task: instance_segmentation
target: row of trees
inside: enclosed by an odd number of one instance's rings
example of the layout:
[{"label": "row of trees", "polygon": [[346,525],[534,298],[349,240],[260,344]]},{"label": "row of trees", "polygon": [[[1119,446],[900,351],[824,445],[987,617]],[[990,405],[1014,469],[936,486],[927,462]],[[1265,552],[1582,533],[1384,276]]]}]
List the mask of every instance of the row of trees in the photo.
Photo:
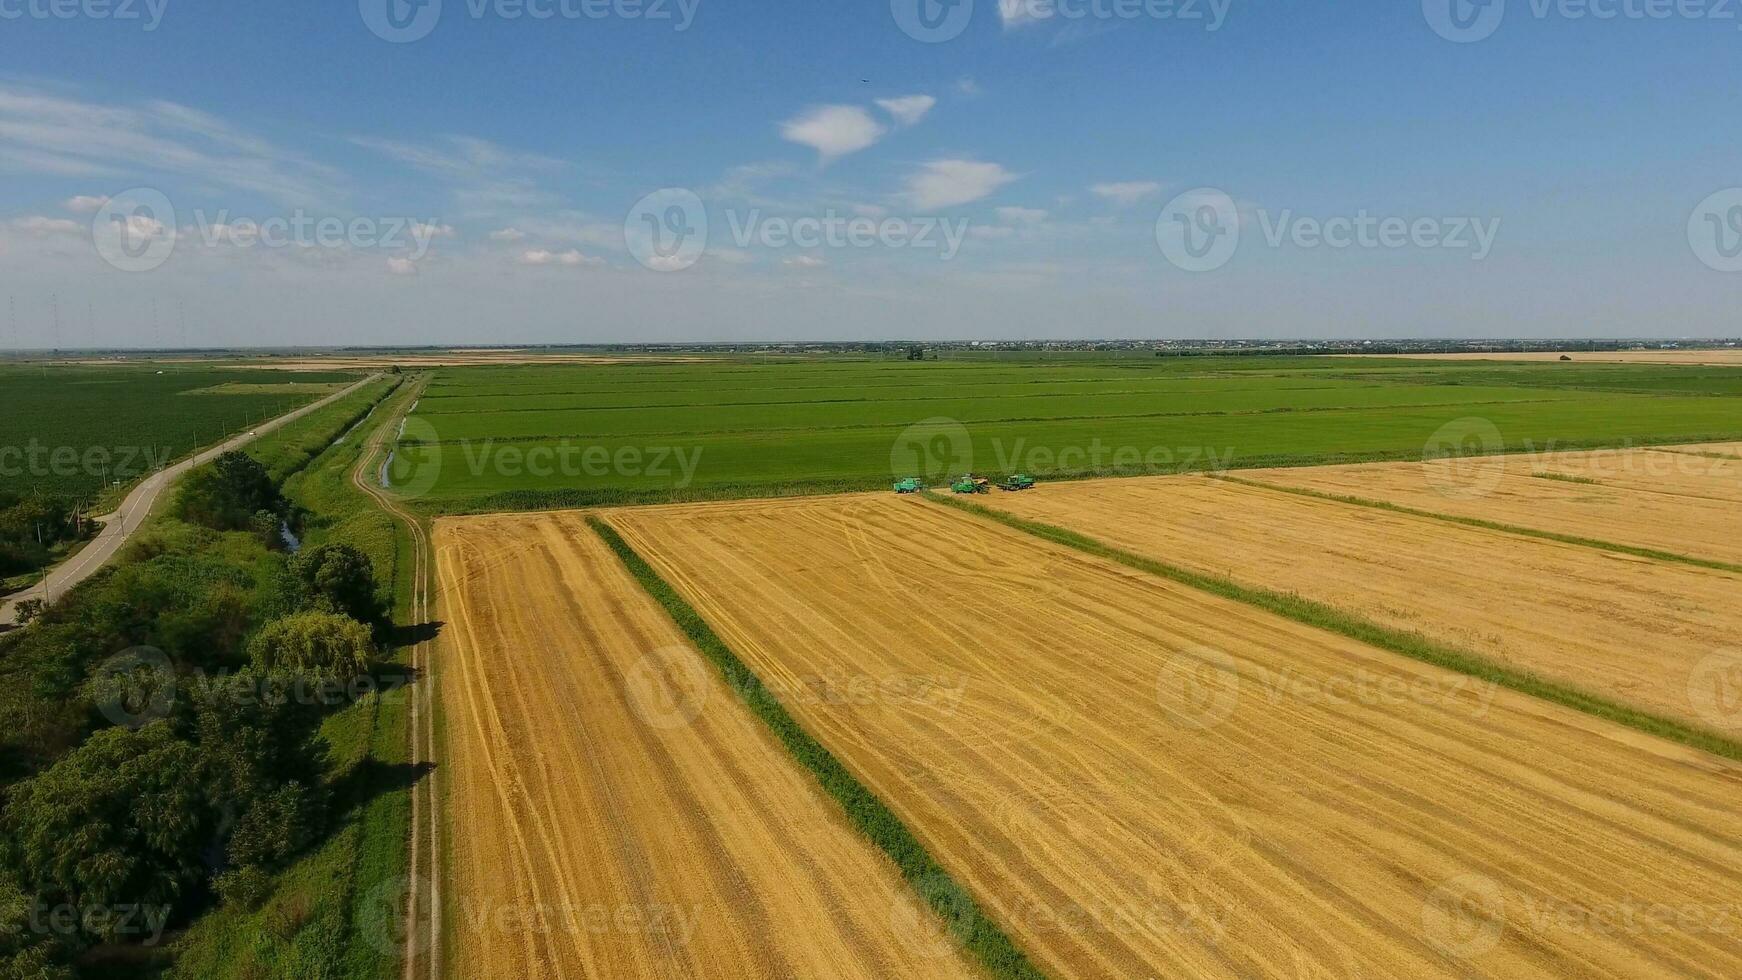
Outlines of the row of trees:
[{"label": "row of trees", "polygon": [[183,924],[213,901],[252,903],[263,897],[275,873],[322,835],[332,803],[323,776],[327,751],[318,729],[351,679],[371,678],[386,617],[368,556],[339,543],[285,555],[277,529],[288,511],[278,489],[254,459],[236,452],[190,474],[178,492],[173,519],[161,521],[121,558],[46,612],[31,629],[0,638],[0,978],[73,975],[66,967],[94,945],[153,938],[145,927]]}]

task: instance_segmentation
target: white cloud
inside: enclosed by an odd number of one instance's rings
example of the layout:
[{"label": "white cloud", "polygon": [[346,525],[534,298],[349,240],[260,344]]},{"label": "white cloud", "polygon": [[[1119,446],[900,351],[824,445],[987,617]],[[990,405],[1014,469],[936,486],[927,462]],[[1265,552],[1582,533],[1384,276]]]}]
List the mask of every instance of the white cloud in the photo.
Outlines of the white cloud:
[{"label": "white cloud", "polygon": [[783,265],[790,268],[805,269],[811,269],[820,268],[826,265],[825,261],[819,258],[807,255],[799,255],[784,260]]},{"label": "white cloud", "polygon": [[453,239],[458,237],[458,233],[453,226],[446,224],[434,224],[418,222],[411,223],[409,230],[413,237],[420,240]]},{"label": "white cloud", "polygon": [[321,204],[331,200],[341,177],[338,172],[301,155],[235,129],[216,117],[171,102],[151,101],[136,107],[84,102],[74,98],[0,85],[0,171],[64,176],[112,176],[145,184],[159,174],[174,174],[229,188],[258,193],[284,203]]},{"label": "white cloud", "polygon": [[929,95],[915,95],[896,98],[876,100],[876,104],[882,108],[901,126],[912,126],[921,121],[937,104],[937,99]]},{"label": "white cloud", "polygon": [[864,109],[856,106],[830,105],[816,108],[781,125],[781,133],[786,140],[808,146],[818,151],[824,162],[865,149],[879,140],[889,131]]},{"label": "white cloud", "polygon": [[388,269],[391,274],[398,276],[416,276],[419,272],[417,264],[409,258],[393,257],[388,259]]},{"label": "white cloud", "polygon": [[80,234],[85,230],[85,225],[66,219],[58,219],[41,216],[32,216],[16,219],[12,223],[12,227],[20,231],[33,235]]},{"label": "white cloud", "polygon": [[1140,181],[1095,184],[1090,189],[1092,194],[1123,207],[1130,207],[1158,193],[1162,186],[1157,182]]},{"label": "white cloud", "polygon": [[509,227],[489,233],[489,240],[496,242],[517,242],[526,239],[526,233],[516,228]]},{"label": "white cloud", "polygon": [[921,170],[908,178],[904,199],[916,209],[948,208],[982,199],[1018,177],[999,164],[955,159],[928,162]]},{"label": "white cloud", "polygon": [[1034,209],[1019,207],[998,207],[995,211],[1000,220],[1007,224],[1018,225],[1028,225],[1037,224],[1046,220],[1049,215],[1048,211],[1041,209]]},{"label": "white cloud", "polygon": [[109,202],[109,196],[94,196],[80,195],[68,199],[64,205],[68,211],[81,214],[94,214]]},{"label": "white cloud", "polygon": [[955,84],[954,89],[957,96],[967,99],[977,98],[983,91],[979,83],[971,76],[962,76]]},{"label": "white cloud", "polygon": [[574,267],[602,265],[605,260],[587,256],[577,250],[571,249],[560,253],[542,249],[534,249],[523,252],[519,260],[521,264],[533,266],[555,266]]}]

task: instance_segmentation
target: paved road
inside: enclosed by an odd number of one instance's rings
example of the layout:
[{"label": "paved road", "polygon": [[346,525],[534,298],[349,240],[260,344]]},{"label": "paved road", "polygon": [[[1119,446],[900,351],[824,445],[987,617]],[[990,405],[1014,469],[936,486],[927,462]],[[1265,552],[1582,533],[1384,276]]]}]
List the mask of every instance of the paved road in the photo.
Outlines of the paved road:
[{"label": "paved road", "polygon": [[163,489],[189,470],[246,445],[253,440],[347,395],[380,376],[375,374],[331,395],[262,424],[227,441],[151,474],[128,494],[116,512],[100,519],[105,526],[97,538],[88,543],[73,557],[51,570],[44,583],[0,601],[0,625],[16,622],[17,607],[24,600],[52,596],[55,600],[93,574],[112,558],[145,521]]}]

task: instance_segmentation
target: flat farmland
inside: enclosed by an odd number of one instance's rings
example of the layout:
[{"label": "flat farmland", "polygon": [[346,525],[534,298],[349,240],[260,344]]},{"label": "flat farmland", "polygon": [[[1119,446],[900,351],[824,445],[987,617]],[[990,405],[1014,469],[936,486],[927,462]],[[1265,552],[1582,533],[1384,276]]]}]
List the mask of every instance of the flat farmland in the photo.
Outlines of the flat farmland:
[{"label": "flat farmland", "polygon": [[[1394,629],[1421,635],[1514,668],[1664,716],[1734,736],[1742,734],[1742,717],[1729,717],[1692,698],[1709,657],[1732,646],[1742,630],[1742,574],[1649,559],[1238,484],[1201,476],[1089,481],[1045,486],[1041,492],[981,497],[985,505],[1034,521],[1067,528],[1118,548],[1203,574],[1227,577],[1243,585],[1300,595]],[[1681,518],[1691,526],[1702,507]],[[1721,525],[1706,524],[1704,534],[1717,534]]]},{"label": "flat farmland", "polygon": [[[1577,454],[1580,460],[1547,465],[1550,457],[1500,456],[1468,460],[1438,460],[1419,463],[1378,463],[1247,471],[1237,474],[1243,479],[1337,496],[1361,498],[1439,514],[1486,521],[1742,566],[1742,507],[1722,496],[1723,483],[1696,493],[1674,492],[1674,485],[1688,489],[1687,481],[1660,483],[1651,473],[1704,480],[1724,465],[1724,460],[1691,454],[1724,452],[1720,445],[1685,447],[1683,456],[1656,451],[1631,450],[1603,455],[1606,461],[1593,470],[1589,454]],[[1634,467],[1647,479],[1619,486],[1604,473]],[[1544,477],[1552,472],[1573,480]]]},{"label": "flat farmland", "polygon": [[1742,504],[1742,458],[1725,454],[1722,449],[1710,450],[1694,445],[1677,451],[1649,450],[1552,454],[1535,461],[1536,472],[1561,477],[1594,481],[1594,485],[1681,497],[1691,497]]},{"label": "flat farmland", "polygon": [[[627,509],[606,518],[775,690],[916,690],[915,678],[961,694],[944,701],[899,696],[790,698],[787,709],[892,808],[1041,966],[1055,976],[1736,976],[1742,969],[1742,939],[1712,923],[1736,910],[1742,768],[1715,758],[1264,613],[928,503],[885,495]],[[1606,928],[1617,908],[1686,909],[1687,916],[1634,931]]]},{"label": "flat farmland", "polygon": [[1168,473],[1216,468],[1417,458],[1448,422],[1475,417],[1493,422],[1510,450],[1538,445],[1736,438],[1742,425],[1728,375],[1687,388],[1665,387],[1662,367],[1594,367],[1574,376],[1550,366],[1436,366],[1412,362],[1237,358],[1111,358],[992,363],[867,361],[456,368],[441,372],[406,427],[393,483],[439,511],[460,512],[871,489],[912,472],[936,481],[968,469],[994,474],[1022,471],[1053,478]]},{"label": "flat farmland", "polygon": [[850,827],[835,805],[743,706],[597,536],[574,514],[546,518],[494,517],[441,521],[435,534],[446,628],[440,642],[450,863],[443,889],[454,977],[966,977],[974,975],[947,945],[890,863]]},{"label": "flat farmland", "polygon": [[266,373],[256,370],[132,363],[104,365],[0,365],[0,391],[5,392],[6,410],[0,413],[0,493],[42,492],[80,498],[102,491],[107,480],[128,484],[201,446],[218,443],[260,421],[291,411],[359,378],[355,375],[335,373]]}]

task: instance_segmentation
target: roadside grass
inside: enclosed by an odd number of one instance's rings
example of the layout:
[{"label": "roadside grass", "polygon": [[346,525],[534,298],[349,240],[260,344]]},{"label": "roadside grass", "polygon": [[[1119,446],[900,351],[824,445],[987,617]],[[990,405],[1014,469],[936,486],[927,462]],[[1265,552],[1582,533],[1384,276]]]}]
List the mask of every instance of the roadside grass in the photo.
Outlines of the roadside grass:
[{"label": "roadside grass", "polygon": [[[414,774],[406,772],[406,687],[388,690],[405,670],[403,649],[396,649],[384,671],[386,685],[325,719],[321,731],[329,746],[326,780],[335,793],[333,824],[326,839],[281,874],[259,908],[220,907],[199,921],[177,945],[178,960],[168,977],[211,980],[321,977],[354,980],[390,980],[398,975],[402,935],[400,922],[410,818],[409,787]],[[284,482],[284,491],[303,515],[305,547],[329,541],[351,544],[370,556],[382,596],[391,601],[394,622],[406,622],[410,607],[409,544],[372,500],[352,487],[348,476],[368,445],[354,435],[335,442],[373,409],[403,405],[410,388],[369,388],[377,401],[360,407],[343,400],[329,407],[334,419],[324,450]],[[286,434],[285,447],[306,446],[306,442]]]},{"label": "roadside grass", "polygon": [[[1271,483],[1221,472],[1216,478],[1240,485],[1314,499],[1380,510],[1447,523],[1495,531],[1543,540],[1720,571],[1742,574],[1742,565],[1710,559],[1499,522],[1420,509],[1380,500]],[[1565,482],[1602,484],[1585,478],[1566,478]],[[1548,474],[1533,474],[1547,478],[1556,478]]]},{"label": "roadside grass", "polygon": [[1003,930],[979,907],[970,894],[943,869],[899,818],[799,724],[753,672],[707,624],[701,615],[685,600],[605,521],[591,514],[587,520],[647,592],[664,608],[679,628],[718,669],[728,685],[839,804],[852,824],[895,863],[906,880],[936,913],[963,948],[995,977],[1036,978],[1043,976]]},{"label": "roadside grass", "polygon": [[1606,697],[1492,662],[1475,653],[1429,639],[1422,634],[1389,628],[1332,606],[1289,593],[1247,586],[1225,577],[1203,574],[1121,549],[1064,528],[1019,517],[961,499],[928,492],[924,496],[932,502],[1030,534],[1035,537],[1227,599],[1233,600],[1428,664],[1504,686],[1512,690],[1721,757],[1742,762],[1742,740],[1625,705]]}]

